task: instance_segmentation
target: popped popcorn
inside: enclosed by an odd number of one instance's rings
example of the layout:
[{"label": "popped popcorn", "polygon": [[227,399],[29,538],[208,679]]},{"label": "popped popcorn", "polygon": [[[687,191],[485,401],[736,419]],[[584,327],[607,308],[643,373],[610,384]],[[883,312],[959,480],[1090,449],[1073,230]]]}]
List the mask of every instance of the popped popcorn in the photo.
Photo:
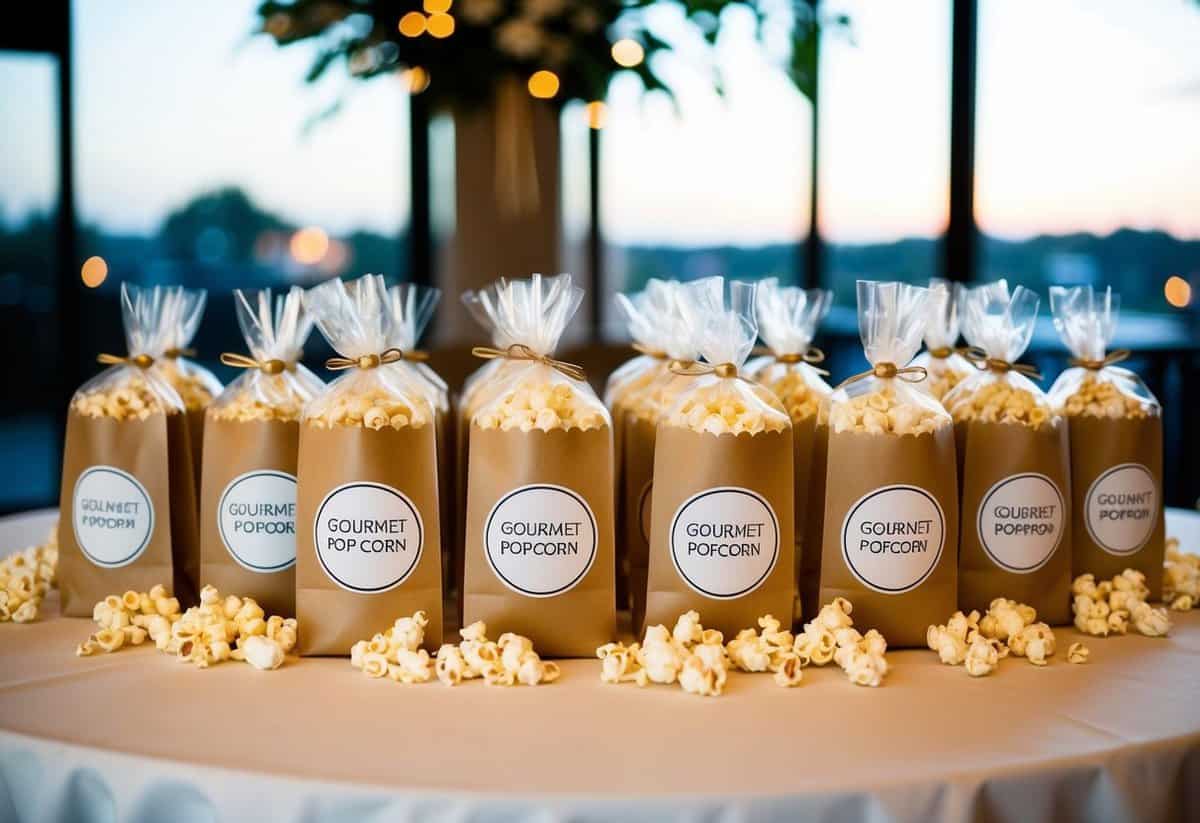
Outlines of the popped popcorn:
[{"label": "popped popcorn", "polygon": [[518,430],[525,432],[576,428],[586,431],[607,426],[608,418],[603,409],[598,409],[594,397],[570,384],[561,382],[548,382],[536,385],[519,385],[506,392],[502,392],[486,407],[474,415],[473,424],[482,429]]},{"label": "popped popcorn", "polygon": [[974,610],[968,614],[957,610],[944,625],[930,625],[927,630],[927,646],[936,653],[943,664],[954,666],[963,665],[970,676],[978,677],[990,674],[998,665],[1000,660],[1008,656],[1025,657],[1032,665],[1043,666],[1056,652],[1056,639],[1050,626],[1037,620],[1036,609],[1006,598],[997,598],[989,606],[987,613],[982,615]]},{"label": "popped popcorn", "polygon": [[1182,552],[1179,548],[1179,539],[1172,537],[1166,540],[1163,589],[1164,602],[1168,603],[1171,610],[1180,611],[1190,611],[1200,598],[1200,555]]},{"label": "popped popcorn", "polygon": [[816,417],[833,389],[823,380],[824,372],[814,366],[824,358],[823,353],[810,347],[817,327],[828,311],[832,302],[832,292],[820,289],[807,290],[794,287],[782,287],[774,277],[760,281],[756,294],[756,307],[760,335],[771,353],[747,363],[744,371],[771,391],[780,402],[794,425]]},{"label": "popped popcorn", "polygon": [[56,579],[58,562],[58,523],[52,527],[45,543],[22,550],[0,559],[0,622],[29,623],[36,619],[42,601],[49,590],[57,585]]},{"label": "popped popcorn", "polygon": [[929,284],[929,297],[927,302],[924,335],[926,350],[913,360],[911,365],[923,367],[927,373],[927,379],[917,384],[917,388],[940,400],[946,396],[961,380],[974,372],[972,366],[955,348],[959,334],[962,285],[932,277]]},{"label": "popped popcorn", "polygon": [[943,410],[930,406],[908,402],[891,386],[886,385],[877,391],[848,398],[842,402],[834,403],[829,410],[829,424],[833,432],[860,432],[874,434],[916,435],[933,432],[951,422]]},{"label": "popped popcorn", "polygon": [[1054,423],[1057,417],[1048,407],[1044,394],[1016,386],[1005,380],[996,380],[973,389],[971,381],[961,384],[964,388],[946,396],[945,401],[955,421],[976,421],[990,423],[1015,424],[1037,429]]},{"label": "popped popcorn", "polygon": [[404,684],[425,683],[435,678],[446,686],[456,686],[469,679],[482,678],[488,686],[535,685],[554,682],[562,672],[556,663],[541,660],[527,637],[511,633],[502,634],[498,642],[487,640],[485,623],[476,622],[460,630],[461,644],[442,644],[434,657],[419,647],[424,640],[423,630],[429,621],[422,611],[398,620],[386,632],[378,634],[370,640],[358,641],[351,649],[351,665],[370,677],[385,677]]},{"label": "popped popcorn", "polygon": [[1070,664],[1083,664],[1087,662],[1090,655],[1089,649],[1082,643],[1077,642],[1070,645],[1067,652],[1067,659]]},{"label": "popped popcorn", "polygon": [[1112,633],[1125,634],[1131,624],[1141,634],[1151,637],[1167,636],[1171,626],[1167,609],[1153,607],[1146,601],[1150,593],[1144,573],[1133,569],[1127,569],[1111,579],[1097,583],[1093,574],[1080,575],[1072,582],[1074,624],[1079,631],[1092,636],[1105,637]]}]

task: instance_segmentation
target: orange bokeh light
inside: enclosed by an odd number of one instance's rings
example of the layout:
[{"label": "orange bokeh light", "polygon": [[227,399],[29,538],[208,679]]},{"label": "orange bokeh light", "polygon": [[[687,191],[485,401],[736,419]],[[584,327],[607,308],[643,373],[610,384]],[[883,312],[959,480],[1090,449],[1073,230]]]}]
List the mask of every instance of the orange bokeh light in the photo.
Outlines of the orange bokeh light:
[{"label": "orange bokeh light", "polygon": [[290,239],[289,249],[293,258],[299,263],[306,265],[312,265],[318,263],[325,255],[329,248],[329,238],[325,231],[316,227],[306,227],[295,232]]},{"label": "orange bokeh light", "polygon": [[433,14],[442,14],[447,13],[450,9],[452,4],[452,0],[424,0],[423,7],[426,13]]},{"label": "orange bokeh light", "polygon": [[590,128],[598,130],[604,128],[607,120],[607,107],[605,103],[601,101],[594,101],[587,104],[585,108],[585,112],[588,124]]},{"label": "orange bokeh light", "polygon": [[455,19],[451,15],[443,13],[435,13],[430,16],[428,20],[428,28],[429,34],[436,38],[446,38],[453,34],[455,27]]},{"label": "orange bokeh light", "polygon": [[1178,308],[1185,308],[1191,303],[1192,291],[1190,283],[1180,276],[1170,276],[1164,284],[1164,295],[1167,302],[1172,306]]},{"label": "orange bokeh light", "polygon": [[408,37],[418,37],[426,31],[427,23],[425,15],[419,12],[413,11],[405,14],[400,20],[398,25],[398,29],[400,33]]},{"label": "orange bokeh light", "polygon": [[631,68],[640,64],[644,59],[645,54],[643,46],[633,39],[626,38],[619,40],[613,44],[611,51],[612,58],[619,65],[626,68]]},{"label": "orange bokeh light", "polygon": [[529,77],[528,90],[533,97],[541,99],[551,99],[557,94],[560,84],[559,78],[555,73],[548,70],[539,70]]},{"label": "orange bokeh light", "polygon": [[108,266],[106,261],[100,256],[91,256],[83,264],[81,270],[81,277],[84,285],[90,288],[95,288],[101,285],[105,280],[108,274]]}]

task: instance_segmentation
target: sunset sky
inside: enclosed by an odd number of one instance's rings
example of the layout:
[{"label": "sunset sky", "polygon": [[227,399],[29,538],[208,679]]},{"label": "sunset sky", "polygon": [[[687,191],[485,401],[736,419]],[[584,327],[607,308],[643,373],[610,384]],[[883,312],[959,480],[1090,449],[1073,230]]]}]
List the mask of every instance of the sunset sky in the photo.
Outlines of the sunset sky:
[{"label": "sunset sky", "polygon": [[[112,5],[101,0],[77,0],[75,7],[78,194],[81,217],[112,231],[153,233],[168,212],[201,191],[225,184],[241,185],[265,208],[336,233],[359,227],[393,232],[407,220],[407,103],[393,77],[358,86],[339,76],[314,89],[301,83],[309,55],[249,38],[254,0],[213,4],[149,0]],[[984,230],[1007,236],[1087,230],[1103,233],[1126,224],[1200,238],[1200,8],[1187,0],[980,0],[977,215]],[[712,93],[703,68],[709,57],[671,6],[655,10],[655,29],[682,50],[659,67],[678,91],[681,119],[665,100],[644,96],[632,76],[614,83],[603,147],[603,214],[605,234],[612,242],[758,243],[794,240],[806,228],[810,107],[771,63],[775,54],[756,45],[749,15],[728,14],[716,57],[729,93],[723,102]],[[836,242],[865,242],[939,233],[946,222],[950,0],[844,0],[827,5],[851,14],[853,38],[829,37],[822,69],[822,229]],[[47,58],[0,56],[0,213],[10,219],[49,205],[55,196],[55,68]],[[345,90],[346,108],[335,118],[304,135],[305,119]],[[565,133],[577,143],[583,134],[576,121]]]}]

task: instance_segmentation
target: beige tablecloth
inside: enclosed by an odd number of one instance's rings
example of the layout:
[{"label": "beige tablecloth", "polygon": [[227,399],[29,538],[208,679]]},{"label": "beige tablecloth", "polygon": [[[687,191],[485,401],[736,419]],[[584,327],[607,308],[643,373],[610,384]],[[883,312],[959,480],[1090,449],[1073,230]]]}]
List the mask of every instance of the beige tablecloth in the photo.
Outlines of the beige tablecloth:
[{"label": "beige tablecloth", "polygon": [[[43,621],[25,626],[0,624],[0,820],[321,820],[414,818],[424,820],[598,820],[602,819],[791,820],[801,813],[832,820],[1200,819],[1200,612],[1178,616],[1172,637],[1088,639],[1093,661],[1069,666],[1060,653],[1047,668],[1007,659],[994,675],[977,680],[921,651],[890,653],[892,672],[879,690],[852,686],[837,668],[808,669],[800,688],[779,689],[768,676],[733,674],[724,698],[691,697],[674,687],[609,686],[599,683],[597,661],[567,661],[560,683],[536,688],[491,689],[477,681],[452,689],[433,683],[410,687],[362,677],[343,659],[291,659],[275,673],[231,663],[196,671],[146,646],[79,660],[72,650],[92,630],[89,621],[56,617],[52,602]],[[1065,629],[1059,632],[1060,648],[1080,637]]]}]

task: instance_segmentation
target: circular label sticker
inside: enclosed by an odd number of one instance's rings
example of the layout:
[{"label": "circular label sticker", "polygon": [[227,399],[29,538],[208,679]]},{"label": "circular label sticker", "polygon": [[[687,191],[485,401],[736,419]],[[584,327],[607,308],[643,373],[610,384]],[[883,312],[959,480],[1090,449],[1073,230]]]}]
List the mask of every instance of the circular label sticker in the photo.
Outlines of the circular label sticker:
[{"label": "circular label sticker", "polygon": [[314,541],[318,559],[327,575],[340,587],[357,593],[379,593],[393,589],[405,581],[417,566],[423,548],[423,524],[420,514],[406,495],[391,487],[373,482],[354,482],[337,487],[326,496],[319,507],[314,522]]},{"label": "circular label sticker", "polygon": [[779,554],[780,536],[776,515],[765,498],[754,491],[738,487],[719,487],[698,493],[686,500],[674,514],[670,531],[671,556],[676,570],[690,588],[713,599],[733,599],[750,593],[763,584],[774,568]]},{"label": "circular label sticker", "polygon": [[1002,479],[991,487],[984,497],[977,514],[977,530],[980,544],[994,563],[1010,572],[1029,573],[1041,568],[1051,557],[1061,542],[1065,520],[1065,504],[1060,490],[1047,476],[1037,473],[1023,473]]},{"label": "circular label sticker", "polygon": [[598,532],[594,514],[583,498],[569,489],[557,485],[531,484],[511,491],[497,502],[487,518],[484,533],[485,553],[492,570],[506,587],[518,593],[533,597],[549,597],[564,593],[578,584],[590,570],[596,557]]},{"label": "circular label sticker", "polygon": [[90,467],[81,473],[74,486],[72,504],[72,524],[76,542],[83,554],[96,565],[107,568],[122,567],[136,560],[147,548],[154,528],[155,516],[153,504],[145,487],[131,474],[115,467],[101,465]]},{"label": "circular label sticker", "polygon": [[638,512],[640,527],[643,539],[647,543],[649,543],[652,523],[652,500],[653,482],[651,481],[646,483],[641,492],[639,499]]},{"label": "circular label sticker", "polygon": [[874,490],[861,498],[850,508],[842,526],[842,553],[847,566],[858,580],[871,589],[884,594],[900,594],[917,588],[934,570],[943,551],[945,539],[944,513],[938,501],[926,491],[915,486],[893,485]]},{"label": "circular label sticker", "polygon": [[229,483],[219,499],[217,521],[220,536],[226,549],[238,564],[251,571],[264,573],[278,571],[292,566],[296,560],[295,529],[296,497],[296,477],[283,472],[264,470],[242,474]]},{"label": "circular label sticker", "polygon": [[1158,508],[1158,493],[1154,477],[1143,464],[1127,463],[1112,467],[1097,478],[1088,490],[1085,503],[1086,525],[1092,540],[1104,550],[1115,555],[1130,555],[1141,549],[1149,539],[1157,522]]}]

